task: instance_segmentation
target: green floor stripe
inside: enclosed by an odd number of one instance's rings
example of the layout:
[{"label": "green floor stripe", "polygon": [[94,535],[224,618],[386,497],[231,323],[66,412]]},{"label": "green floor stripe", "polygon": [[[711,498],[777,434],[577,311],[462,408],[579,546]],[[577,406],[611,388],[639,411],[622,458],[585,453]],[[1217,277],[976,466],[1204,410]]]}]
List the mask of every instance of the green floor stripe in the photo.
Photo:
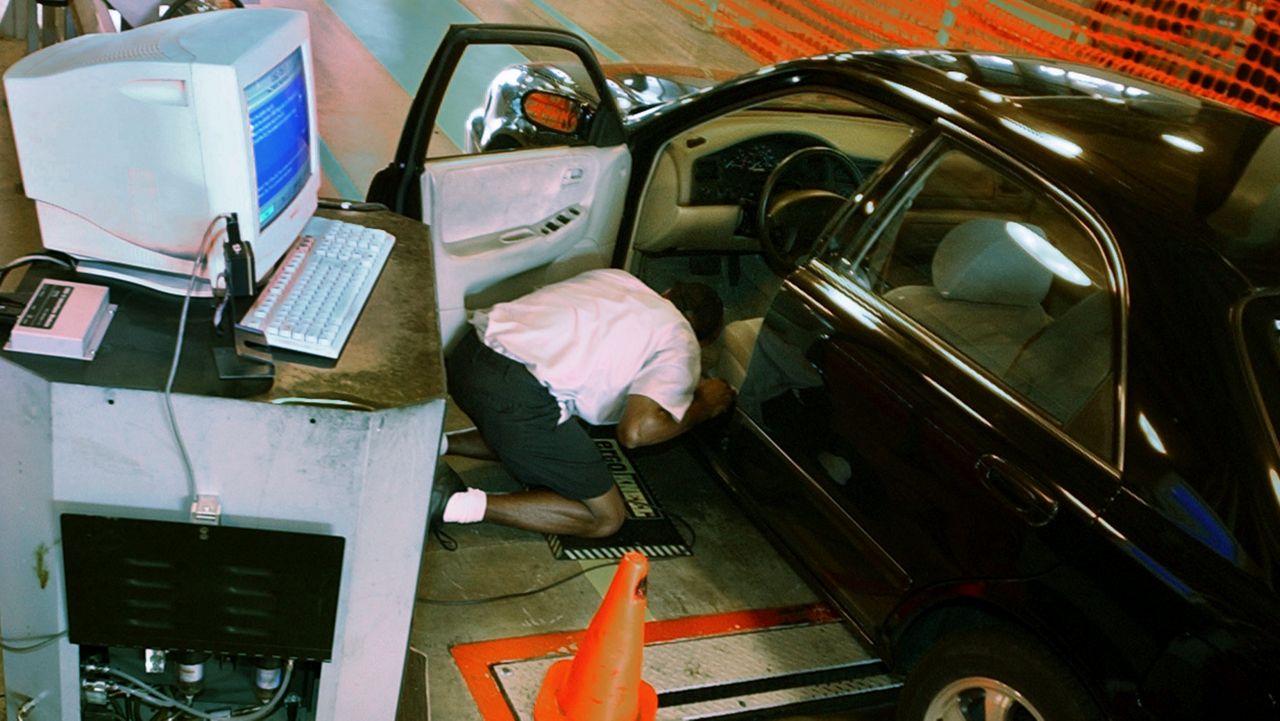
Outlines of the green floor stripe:
[{"label": "green floor stripe", "polygon": [[362,189],[358,189],[337,158],[322,139],[319,146],[320,161],[323,175],[334,188],[340,198],[350,200],[363,200],[365,194]]}]

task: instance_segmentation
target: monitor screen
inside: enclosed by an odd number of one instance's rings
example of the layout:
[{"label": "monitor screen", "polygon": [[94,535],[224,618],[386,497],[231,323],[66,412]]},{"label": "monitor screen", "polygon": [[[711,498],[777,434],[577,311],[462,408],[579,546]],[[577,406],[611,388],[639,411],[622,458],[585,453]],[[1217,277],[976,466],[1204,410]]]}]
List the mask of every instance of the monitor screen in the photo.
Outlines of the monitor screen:
[{"label": "monitor screen", "polygon": [[299,48],[269,72],[249,85],[245,90],[251,128],[257,182],[258,226],[264,230],[289,205],[305,185],[311,173],[310,161],[311,157],[307,103],[307,89],[302,52]]},{"label": "monitor screen", "polygon": [[319,146],[309,30],[306,14],[296,10],[257,8],[218,11],[180,17],[122,32],[79,36],[28,55],[5,71],[4,85],[26,193],[35,203],[44,246],[79,258],[78,272],[117,278],[174,294],[210,295],[222,277],[225,224],[218,221],[235,212],[243,241],[252,249],[257,281],[265,280],[316,211],[320,181]]}]

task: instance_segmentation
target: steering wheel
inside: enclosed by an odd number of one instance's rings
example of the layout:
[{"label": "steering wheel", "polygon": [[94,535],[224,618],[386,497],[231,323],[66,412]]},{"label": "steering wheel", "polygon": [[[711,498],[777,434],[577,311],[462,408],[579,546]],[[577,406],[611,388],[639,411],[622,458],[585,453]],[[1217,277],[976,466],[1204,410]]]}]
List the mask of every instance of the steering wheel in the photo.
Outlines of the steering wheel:
[{"label": "steering wheel", "polygon": [[[811,252],[818,238],[828,222],[847,200],[845,196],[827,188],[806,188],[779,190],[779,183],[785,174],[800,163],[815,158],[833,159],[849,172],[856,185],[860,185],[864,179],[861,172],[848,156],[834,148],[823,146],[810,146],[794,151],[783,159],[770,173],[765,182],[759,199],[757,224],[762,252],[767,263],[775,272],[784,275],[795,269],[803,258]],[[825,181],[832,182],[829,174]]]}]

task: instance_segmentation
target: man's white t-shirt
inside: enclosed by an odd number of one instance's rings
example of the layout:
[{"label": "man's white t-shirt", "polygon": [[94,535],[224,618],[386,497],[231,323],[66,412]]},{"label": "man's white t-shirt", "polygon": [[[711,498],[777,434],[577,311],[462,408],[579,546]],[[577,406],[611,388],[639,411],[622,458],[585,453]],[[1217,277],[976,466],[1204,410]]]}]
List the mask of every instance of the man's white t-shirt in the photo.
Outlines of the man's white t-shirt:
[{"label": "man's white t-shirt", "polygon": [[561,423],[574,414],[591,424],[600,425],[619,422],[628,394],[642,395],[654,400],[679,421],[689,408],[700,371],[700,348],[690,324],[673,304],[633,276],[619,269],[592,270],[474,314],[472,320],[482,341],[493,350],[524,364],[561,405]]}]

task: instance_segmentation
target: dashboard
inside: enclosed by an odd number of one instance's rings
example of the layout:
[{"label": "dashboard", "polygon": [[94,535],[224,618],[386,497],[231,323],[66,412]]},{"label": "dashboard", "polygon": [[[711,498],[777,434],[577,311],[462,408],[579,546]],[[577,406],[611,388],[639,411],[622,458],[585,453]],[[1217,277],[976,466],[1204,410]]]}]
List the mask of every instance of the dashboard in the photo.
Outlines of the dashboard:
[{"label": "dashboard", "polygon": [[756,225],[760,197],[770,173],[794,151],[817,146],[841,149],[860,172],[854,173],[832,156],[816,155],[789,168],[776,189],[780,193],[799,188],[822,188],[847,197],[856,194],[862,178],[867,178],[913,136],[912,127],[894,120],[851,114],[789,111],[762,108],[733,113],[708,121],[672,140],[658,156],[643,195],[635,226],[634,249],[646,253],[677,251],[758,252],[759,248]]},{"label": "dashboard", "polygon": [[826,144],[808,135],[792,133],[781,133],[761,136],[743,141],[697,159],[692,167],[691,205],[714,205],[727,204],[754,205],[770,172],[785,158],[793,152],[802,148]]}]

